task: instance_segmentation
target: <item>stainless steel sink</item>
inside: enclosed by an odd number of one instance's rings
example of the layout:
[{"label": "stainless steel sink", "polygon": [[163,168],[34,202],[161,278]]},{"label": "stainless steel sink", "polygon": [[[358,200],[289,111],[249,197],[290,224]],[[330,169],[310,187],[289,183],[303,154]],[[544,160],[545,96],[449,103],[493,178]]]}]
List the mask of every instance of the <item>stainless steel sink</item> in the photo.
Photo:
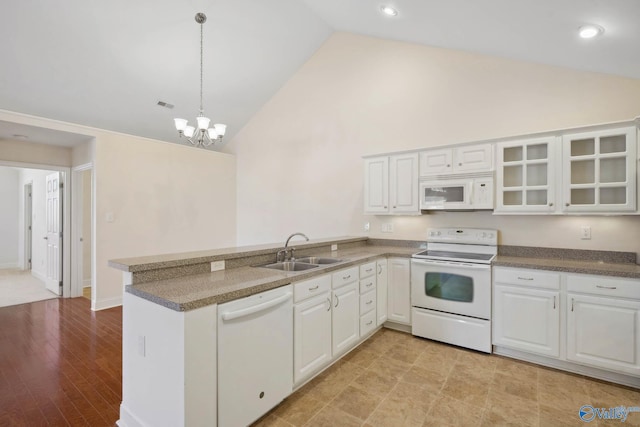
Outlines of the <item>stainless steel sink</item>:
[{"label": "stainless steel sink", "polygon": [[318,264],[314,264],[303,262],[297,260],[295,261],[279,262],[262,266],[261,267],[279,270],[286,271],[302,271],[320,267]]},{"label": "stainless steel sink", "polygon": [[317,264],[321,265],[328,264],[332,264],[344,261],[343,259],[323,257],[304,257],[300,258],[296,258],[295,262],[302,262],[312,264]]}]

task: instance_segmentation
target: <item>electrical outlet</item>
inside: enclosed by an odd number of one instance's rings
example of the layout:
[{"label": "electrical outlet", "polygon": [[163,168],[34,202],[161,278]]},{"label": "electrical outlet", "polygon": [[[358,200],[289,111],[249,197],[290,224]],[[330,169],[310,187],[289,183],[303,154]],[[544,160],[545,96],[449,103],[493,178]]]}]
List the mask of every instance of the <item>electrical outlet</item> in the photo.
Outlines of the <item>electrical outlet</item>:
[{"label": "electrical outlet", "polygon": [[368,232],[370,229],[370,223],[368,222],[364,224],[364,231]]},{"label": "electrical outlet", "polygon": [[591,238],[591,227],[589,226],[582,226],[581,229],[581,239],[584,240],[590,240]]},{"label": "electrical outlet", "polygon": [[337,251],[338,249],[338,245],[336,244],[332,244],[331,247],[331,251]]},{"label": "electrical outlet", "polygon": [[225,262],[226,261],[223,260],[219,261],[211,262],[211,272],[223,270],[225,269]]}]

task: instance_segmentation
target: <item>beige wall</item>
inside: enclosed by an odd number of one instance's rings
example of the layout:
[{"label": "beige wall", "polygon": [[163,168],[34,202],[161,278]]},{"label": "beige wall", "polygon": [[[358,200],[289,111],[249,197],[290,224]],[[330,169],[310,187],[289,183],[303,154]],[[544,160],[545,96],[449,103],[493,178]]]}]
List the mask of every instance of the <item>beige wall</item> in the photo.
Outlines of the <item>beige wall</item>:
[{"label": "beige wall", "polygon": [[[96,213],[94,248],[96,291],[93,296],[92,306],[97,309],[120,304],[122,295],[122,276],[120,271],[107,267],[109,259],[235,246],[236,240],[235,156],[127,135],[0,110],[0,120],[86,135],[95,138],[87,153],[93,153],[94,203]],[[32,163],[37,162],[29,157],[5,158],[6,150],[0,152],[0,160],[20,161]],[[86,162],[87,154],[79,151],[74,158],[78,164]],[[113,213],[113,222],[107,222],[107,213]],[[68,165],[72,163],[70,150]],[[39,160],[43,154],[35,153]]]},{"label": "beige wall", "polygon": [[91,251],[92,247],[91,228],[92,182],[92,170],[85,170],[81,173],[82,179],[82,188],[83,192],[82,197],[82,244],[82,268],[82,274],[83,286],[91,286]]},{"label": "beige wall", "polygon": [[71,148],[41,144],[22,141],[0,140],[0,160],[25,163],[40,164],[55,166],[69,167],[72,163],[72,152]]},{"label": "beige wall", "polygon": [[[451,144],[628,119],[640,115],[640,80],[578,71],[336,32],[231,141],[227,149],[237,155],[238,191],[238,244],[283,241],[290,232],[301,231],[312,237],[363,234],[363,223],[371,222],[370,236],[424,240],[427,226],[495,227],[501,231],[501,243],[506,244],[617,250],[640,252],[640,234],[640,217],[577,217],[495,216],[485,213],[444,213],[414,217],[376,217],[363,215],[363,155]],[[592,226],[592,241],[579,240],[579,225]],[[380,225],[384,221],[394,222],[394,233],[380,233]]]}]

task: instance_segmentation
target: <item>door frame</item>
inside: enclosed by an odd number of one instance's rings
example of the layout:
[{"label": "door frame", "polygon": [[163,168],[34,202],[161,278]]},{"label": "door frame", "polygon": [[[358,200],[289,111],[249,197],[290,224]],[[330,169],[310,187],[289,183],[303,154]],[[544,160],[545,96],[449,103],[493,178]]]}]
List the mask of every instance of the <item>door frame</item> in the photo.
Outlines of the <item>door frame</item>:
[{"label": "door frame", "polygon": [[93,168],[93,163],[89,162],[72,168],[71,173],[71,226],[73,239],[71,243],[71,255],[73,267],[71,281],[71,297],[78,297],[83,295],[83,256],[82,245],[79,239],[83,234],[83,173],[89,169],[91,172],[91,213],[90,217],[91,225],[91,278],[92,300],[95,300],[96,291],[95,288],[96,281],[95,260],[95,199],[94,195],[95,187],[95,180]]},{"label": "door frame", "polygon": [[6,166],[20,168],[47,170],[61,172],[61,182],[63,185],[63,203],[62,210],[63,220],[62,225],[63,235],[62,240],[63,248],[62,255],[63,259],[62,262],[63,274],[62,278],[63,284],[63,288],[61,297],[71,297],[71,255],[70,246],[67,242],[71,242],[70,217],[71,207],[69,194],[70,180],[70,168],[61,166],[0,160],[0,166]]},{"label": "door frame", "polygon": [[24,184],[24,225],[23,230],[24,238],[23,249],[24,249],[22,266],[21,266],[24,271],[32,271],[32,224],[32,215],[33,209],[32,194],[33,182],[31,181],[28,183]]}]

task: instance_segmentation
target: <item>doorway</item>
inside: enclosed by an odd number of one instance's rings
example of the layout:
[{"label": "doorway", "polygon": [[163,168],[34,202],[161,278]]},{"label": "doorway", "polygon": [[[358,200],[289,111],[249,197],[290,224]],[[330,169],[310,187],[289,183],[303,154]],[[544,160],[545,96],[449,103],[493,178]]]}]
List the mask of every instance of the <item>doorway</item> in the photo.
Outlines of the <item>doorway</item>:
[{"label": "doorway", "polygon": [[73,267],[72,286],[72,296],[82,296],[91,300],[95,299],[95,287],[92,261],[93,233],[93,169],[91,163],[72,168],[72,180],[73,184],[72,193],[72,233],[73,237],[72,244],[72,259],[71,263]]},{"label": "doorway", "polygon": [[[53,180],[58,187],[63,184],[66,176],[64,171],[0,165],[0,190],[3,200],[2,219],[0,223],[0,233],[3,237],[0,241],[0,306],[14,305],[54,298],[62,294],[63,271],[62,243],[63,217],[62,213],[63,199],[63,187],[56,191],[57,200],[61,203],[55,206],[48,195],[47,186],[53,187]],[[56,207],[60,209],[56,216],[52,212]],[[49,236],[55,236],[55,240]]]}]

